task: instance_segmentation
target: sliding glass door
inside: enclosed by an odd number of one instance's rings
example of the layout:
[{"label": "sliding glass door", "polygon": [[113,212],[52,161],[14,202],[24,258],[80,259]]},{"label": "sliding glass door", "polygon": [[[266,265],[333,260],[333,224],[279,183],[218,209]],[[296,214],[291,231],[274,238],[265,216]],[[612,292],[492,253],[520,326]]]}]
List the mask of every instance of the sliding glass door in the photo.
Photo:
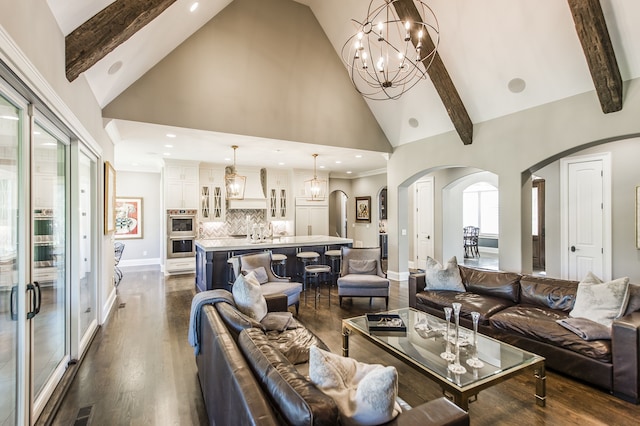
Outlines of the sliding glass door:
[{"label": "sliding glass door", "polygon": [[32,133],[31,193],[32,197],[32,245],[31,280],[37,299],[38,312],[30,321],[32,364],[32,397],[35,414],[39,414],[65,370],[69,355],[68,275],[68,243],[70,235],[67,228],[68,184],[67,180],[68,172],[69,139],[58,129],[36,113]]},{"label": "sliding glass door", "polygon": [[0,82],[0,299],[0,396],[0,425],[23,424],[25,416],[18,408],[25,400],[26,389],[20,379],[25,374],[26,366],[24,359],[19,357],[19,350],[24,339],[24,333],[19,332],[25,327],[25,274],[26,256],[25,233],[20,231],[25,218],[24,206],[24,197],[23,170],[21,166],[21,139],[24,132],[24,109],[27,105],[20,105],[14,96],[12,100]]}]

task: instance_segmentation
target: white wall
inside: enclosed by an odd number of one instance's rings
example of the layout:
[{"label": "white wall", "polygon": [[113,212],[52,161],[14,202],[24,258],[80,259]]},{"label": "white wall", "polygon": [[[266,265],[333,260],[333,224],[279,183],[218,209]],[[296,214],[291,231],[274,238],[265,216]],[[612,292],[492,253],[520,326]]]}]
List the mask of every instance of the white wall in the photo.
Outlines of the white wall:
[{"label": "white wall", "polygon": [[162,186],[160,173],[117,171],[116,183],[117,187],[116,193],[117,197],[143,197],[143,239],[126,239],[120,240],[126,246],[119,266],[147,265],[161,264],[162,227],[166,226],[165,217],[162,212],[161,203]]}]

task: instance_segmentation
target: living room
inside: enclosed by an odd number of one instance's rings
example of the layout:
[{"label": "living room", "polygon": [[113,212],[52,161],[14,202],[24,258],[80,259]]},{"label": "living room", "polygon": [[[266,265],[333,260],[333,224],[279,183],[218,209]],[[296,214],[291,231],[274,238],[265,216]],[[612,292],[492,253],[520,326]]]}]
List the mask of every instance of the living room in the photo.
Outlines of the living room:
[{"label": "living room", "polygon": [[[374,176],[329,177],[329,184],[344,190],[352,204],[358,196],[371,196],[375,203],[381,189],[386,187],[389,202],[386,229],[389,239],[388,275],[394,291],[403,291],[389,309],[407,306],[406,283],[416,261],[414,186],[423,177],[433,178],[433,257],[442,262],[454,256],[463,260],[461,194],[475,173],[493,173],[500,194],[498,268],[526,274],[534,271],[531,243],[532,213],[531,187],[535,177],[546,181],[546,276],[568,278],[572,262],[569,238],[570,219],[562,182],[574,160],[602,160],[605,185],[602,201],[604,216],[601,279],[629,277],[631,283],[640,283],[637,243],[637,186],[640,180],[637,169],[640,101],[635,26],[630,22],[638,11],[634,2],[602,2],[624,83],[623,109],[606,115],[602,110],[565,2],[545,4],[546,12],[531,12],[525,28],[539,28],[535,61],[525,55],[516,61],[503,60],[486,83],[466,83],[461,70],[467,69],[486,77],[478,64],[495,61],[475,56],[481,49],[470,49],[463,43],[448,46],[443,31],[442,58],[449,67],[473,120],[473,143],[464,146],[431,82],[406,94],[407,109],[392,103],[367,103],[354,91],[339,59],[337,41],[346,30],[336,30],[329,2],[273,0],[267,7],[240,0],[206,6],[218,9],[188,41],[175,46],[174,53],[140,73],[132,85],[99,83],[96,90],[93,72],[106,76],[113,62],[105,59],[72,83],[65,78],[65,31],[47,3],[31,1],[0,5],[2,31],[1,58],[13,79],[30,88],[49,110],[66,124],[95,157],[98,166],[93,187],[97,201],[103,198],[103,162],[118,163],[116,152],[123,148],[104,127],[112,120],[137,121],[168,126],[299,141],[325,147],[343,147],[389,155],[385,171]],[[112,284],[113,236],[94,231],[97,249],[92,256],[97,274],[96,301],[92,308],[96,329],[104,328],[123,300],[138,293],[128,293],[132,277],[142,278],[146,271],[127,272],[118,295]],[[241,55],[226,68],[219,64],[228,51],[208,38],[224,39],[223,35],[207,27],[222,23],[224,28],[235,27],[239,14],[261,29],[240,43],[253,45],[257,36],[269,52]],[[119,195],[136,195],[135,182],[150,183],[145,196],[145,212],[160,211],[161,172],[132,171],[129,165],[116,170],[121,179],[117,184]],[[276,47],[301,31],[276,35],[287,26],[274,16],[303,16],[302,26],[313,20],[311,55],[300,61],[303,49],[280,52]],[[355,304],[336,311],[318,311],[337,332],[341,318],[384,308],[380,305]],[[373,209],[372,225],[349,223],[364,246],[378,243],[377,211]],[[434,1],[444,31],[456,17],[475,13],[459,4],[451,11]],[[68,348],[66,361],[79,359],[91,346],[75,335]],[[22,406],[23,419],[41,412],[47,400],[26,403],[22,397],[12,401]],[[567,380],[561,386],[575,386],[595,399],[621,404],[607,395]],[[527,82],[524,92],[510,92],[507,83],[518,76]],[[525,49],[515,42],[500,50],[503,59]],[[131,244],[123,260],[141,261],[143,248],[138,255]],[[305,76],[293,75],[283,63],[305,68]],[[496,1],[491,7],[509,17],[510,7]],[[205,90],[191,89],[204,79],[218,82]],[[314,311],[308,306],[301,313],[301,321],[313,321]],[[164,226],[160,218],[143,239],[150,238]],[[94,213],[100,231],[103,212],[100,200]],[[569,50],[573,62],[565,68],[560,56]],[[456,64],[454,51],[467,52],[468,59]],[[27,395],[28,380],[21,380],[21,395]],[[238,84],[227,87],[219,82],[237,78]],[[199,63],[207,49],[218,53]],[[511,38],[502,34],[491,46]],[[549,26],[565,32],[551,36]],[[29,359],[25,347],[14,351]],[[22,310],[26,314],[30,309],[25,296]],[[327,339],[335,353],[340,345]],[[161,286],[174,286],[174,276]],[[323,54],[333,55],[327,66]],[[159,242],[152,245],[162,257]],[[27,280],[20,284],[28,295]],[[72,225],[75,213],[68,205]],[[597,415],[592,422],[607,422]],[[226,154],[215,154],[220,163]],[[128,298],[126,310],[135,305]],[[290,89],[292,97],[281,100]],[[28,236],[26,225],[19,231]],[[499,16],[491,27],[499,27]],[[427,396],[436,398],[433,388]],[[190,6],[180,0],[175,5]]]}]

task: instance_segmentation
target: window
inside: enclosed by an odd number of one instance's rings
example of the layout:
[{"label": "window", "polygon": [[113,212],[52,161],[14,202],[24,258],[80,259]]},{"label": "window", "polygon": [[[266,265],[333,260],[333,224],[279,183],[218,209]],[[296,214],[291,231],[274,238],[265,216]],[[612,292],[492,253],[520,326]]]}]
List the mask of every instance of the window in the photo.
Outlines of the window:
[{"label": "window", "polygon": [[469,186],[463,191],[463,226],[475,226],[480,228],[480,233],[484,235],[499,235],[499,193],[496,187],[486,182],[480,182]]}]

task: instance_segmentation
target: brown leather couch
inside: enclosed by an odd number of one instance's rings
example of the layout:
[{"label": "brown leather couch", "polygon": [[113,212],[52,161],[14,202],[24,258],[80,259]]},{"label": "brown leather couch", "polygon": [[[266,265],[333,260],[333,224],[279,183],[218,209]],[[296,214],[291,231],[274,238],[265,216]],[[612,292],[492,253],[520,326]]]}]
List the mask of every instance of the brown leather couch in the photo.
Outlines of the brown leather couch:
[{"label": "brown leather couch", "polygon": [[[257,322],[245,316],[229,303],[219,302],[213,305],[204,305],[200,312],[200,350],[196,358],[199,379],[210,424],[227,425],[339,425],[338,409],[333,400],[318,389],[307,379],[305,370],[308,370],[308,348],[313,344],[328,350],[322,341],[298,322],[299,327],[282,331],[264,331]],[[440,398],[403,412],[390,425],[420,424],[425,425],[469,425],[469,415],[445,398]],[[286,296],[268,298],[269,311],[286,311]]]},{"label": "brown leather couch", "polygon": [[547,367],[604,389],[622,399],[638,404],[640,399],[640,286],[631,285],[629,304],[626,313],[612,324],[612,339],[587,341],[556,323],[558,319],[567,318],[574,304],[578,282],[515,273],[490,271],[459,266],[466,292],[425,290],[425,273],[412,274],[409,279],[409,306],[443,318],[443,308],[457,302],[462,303],[460,324],[468,328],[472,328],[471,311],[480,312],[479,332],[545,357]]}]

